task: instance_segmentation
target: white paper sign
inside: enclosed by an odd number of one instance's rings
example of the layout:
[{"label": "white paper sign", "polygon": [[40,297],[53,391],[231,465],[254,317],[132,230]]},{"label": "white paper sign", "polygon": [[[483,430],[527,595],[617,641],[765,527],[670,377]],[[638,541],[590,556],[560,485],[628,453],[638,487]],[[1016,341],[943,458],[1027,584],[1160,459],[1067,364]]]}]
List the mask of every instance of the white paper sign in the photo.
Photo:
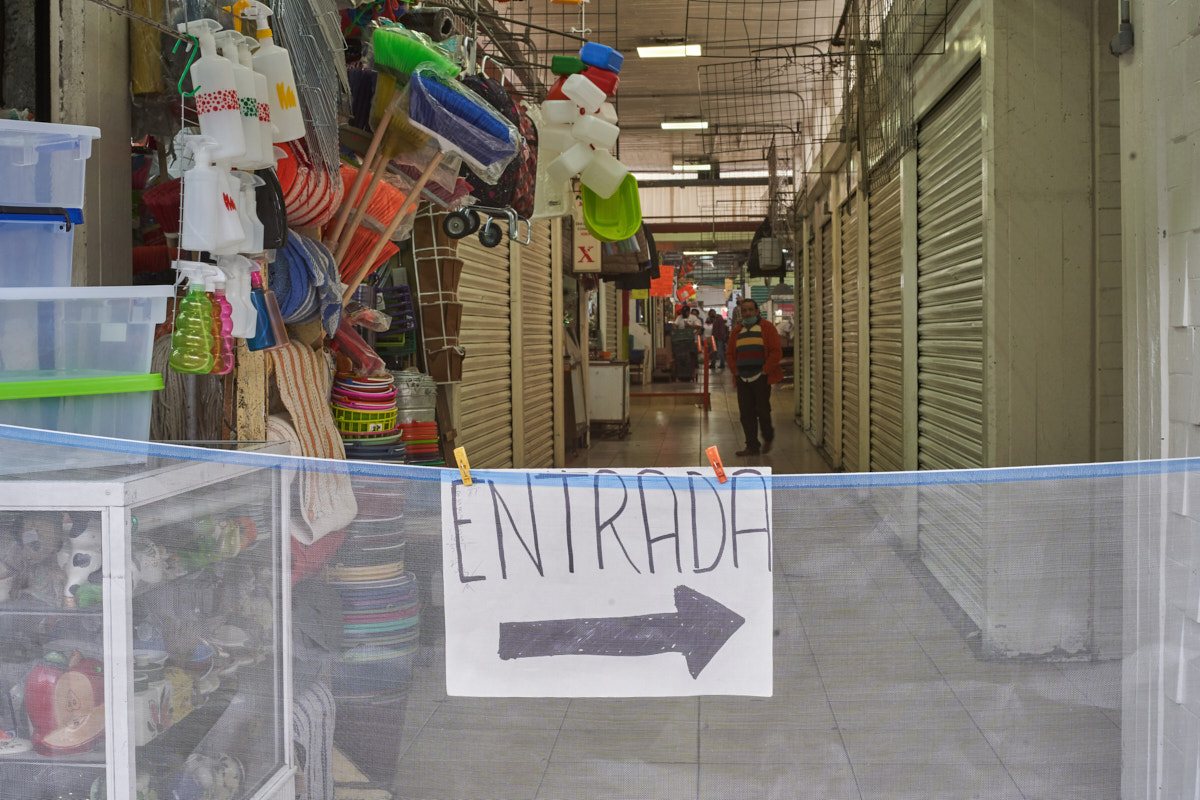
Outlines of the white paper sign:
[{"label": "white paper sign", "polygon": [[772,695],[772,513],[769,469],[733,470],[723,485],[711,471],[693,468],[546,472],[520,471],[473,471],[469,488],[450,470],[442,482],[447,688],[450,695],[502,697],[614,697],[722,695]]}]

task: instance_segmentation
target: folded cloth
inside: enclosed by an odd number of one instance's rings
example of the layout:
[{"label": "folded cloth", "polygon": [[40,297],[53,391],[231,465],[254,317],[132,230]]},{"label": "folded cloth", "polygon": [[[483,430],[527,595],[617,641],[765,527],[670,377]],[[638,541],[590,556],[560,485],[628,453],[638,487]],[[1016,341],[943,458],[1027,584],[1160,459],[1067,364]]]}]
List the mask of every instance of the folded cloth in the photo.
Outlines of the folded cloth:
[{"label": "folded cloth", "polygon": [[[286,415],[272,415],[268,420],[268,439],[289,442],[293,454],[307,457],[345,461],[345,448],[328,407],[333,379],[324,358],[305,345],[292,341],[285,347],[270,352],[283,402],[288,411]],[[303,544],[310,545],[332,532],[345,528],[357,516],[357,506],[348,472],[326,462],[308,470],[302,467],[297,470],[301,475],[298,524],[292,525],[292,535]]]}]

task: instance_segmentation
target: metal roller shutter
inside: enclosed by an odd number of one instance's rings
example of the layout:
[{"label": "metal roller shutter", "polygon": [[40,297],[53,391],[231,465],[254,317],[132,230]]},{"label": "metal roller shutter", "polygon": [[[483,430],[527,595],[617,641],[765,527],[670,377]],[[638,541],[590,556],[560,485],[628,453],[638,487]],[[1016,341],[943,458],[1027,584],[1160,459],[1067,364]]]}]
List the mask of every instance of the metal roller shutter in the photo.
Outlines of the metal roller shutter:
[{"label": "metal roller shutter", "polygon": [[521,325],[522,389],[524,452],[524,468],[552,468],[554,451],[553,388],[554,356],[552,346],[553,317],[552,312],[551,238],[549,221],[541,220],[533,224],[531,244],[521,248],[520,259],[521,266],[520,289],[523,307]]},{"label": "metal roller shutter", "polygon": [[870,471],[898,471],[903,469],[902,408],[902,303],[901,299],[902,247],[901,195],[899,174],[895,173],[878,187],[872,186],[869,202],[869,248],[870,270],[869,275]]},{"label": "metal roller shutter", "polygon": [[820,295],[822,326],[821,341],[822,359],[821,363],[822,379],[822,443],[826,453],[832,456],[836,432],[834,428],[834,378],[836,366],[834,362],[834,318],[832,220],[828,220],[821,228],[821,284]]},{"label": "metal roller shutter", "polygon": [[480,468],[512,468],[512,408],[509,267],[509,241],[506,235],[496,248],[484,248],[474,235],[459,240],[458,257],[464,262],[459,287],[459,299],[464,308],[459,342],[465,350],[462,379],[458,395],[458,444],[465,447],[471,465]]},{"label": "metal roller shutter", "polygon": [[618,298],[620,293],[615,284],[607,281],[604,285],[604,310],[606,322],[606,328],[605,349],[611,351],[615,359],[620,357],[619,337],[620,329],[620,320]]},{"label": "metal roller shutter", "polygon": [[809,268],[808,275],[808,303],[809,331],[806,365],[809,379],[808,383],[809,389],[806,401],[808,405],[809,433],[814,442],[819,438],[819,428],[821,400],[820,360],[818,356],[820,351],[820,322],[821,318],[820,289],[821,272],[819,263],[816,259],[815,234],[810,227],[810,235],[806,245]]},{"label": "metal roller shutter", "polygon": [[[981,81],[977,70],[966,78],[921,122],[918,133],[918,271],[917,290],[918,466],[923,469],[983,467],[983,220]],[[922,488],[919,501],[920,551],[925,565],[976,624],[985,625],[984,560],[981,486]]]},{"label": "metal roller shutter", "polygon": [[858,231],[857,196],[851,196],[841,207],[841,250],[842,256],[841,275],[842,331],[842,401],[843,407],[841,441],[842,464],[846,471],[859,472],[859,328]]}]

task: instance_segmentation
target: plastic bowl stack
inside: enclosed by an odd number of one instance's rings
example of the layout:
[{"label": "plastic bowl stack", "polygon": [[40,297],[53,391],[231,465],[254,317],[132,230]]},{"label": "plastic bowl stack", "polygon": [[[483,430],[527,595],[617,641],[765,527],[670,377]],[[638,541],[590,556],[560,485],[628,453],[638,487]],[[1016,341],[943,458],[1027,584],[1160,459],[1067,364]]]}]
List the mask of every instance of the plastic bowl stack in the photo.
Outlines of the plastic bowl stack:
[{"label": "plastic bowl stack", "polygon": [[397,410],[396,401],[397,395],[392,376],[373,378],[339,375],[335,379],[332,393],[331,408],[336,424],[344,442],[347,458],[363,460],[388,461],[405,461],[407,447],[401,440],[401,430],[396,426]]},{"label": "plastic bowl stack", "polygon": [[440,450],[438,426],[436,422],[410,422],[401,424],[401,438],[406,447],[406,453],[407,463],[411,465],[432,466],[444,466],[445,462],[442,458]]}]

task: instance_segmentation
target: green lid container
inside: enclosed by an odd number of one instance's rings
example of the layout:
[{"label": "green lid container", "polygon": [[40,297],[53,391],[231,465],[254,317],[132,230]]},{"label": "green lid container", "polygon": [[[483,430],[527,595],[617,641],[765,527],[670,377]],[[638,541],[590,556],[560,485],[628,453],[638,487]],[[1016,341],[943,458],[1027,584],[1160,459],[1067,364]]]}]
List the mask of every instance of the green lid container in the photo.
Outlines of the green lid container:
[{"label": "green lid container", "polygon": [[0,382],[0,400],[23,400],[48,398],[129,393],[160,390],[164,386],[161,373],[130,375],[112,375],[77,378]]},{"label": "green lid container", "polygon": [[551,70],[553,74],[561,76],[566,76],[583,72],[586,67],[585,63],[577,56],[556,55],[552,57]]}]

